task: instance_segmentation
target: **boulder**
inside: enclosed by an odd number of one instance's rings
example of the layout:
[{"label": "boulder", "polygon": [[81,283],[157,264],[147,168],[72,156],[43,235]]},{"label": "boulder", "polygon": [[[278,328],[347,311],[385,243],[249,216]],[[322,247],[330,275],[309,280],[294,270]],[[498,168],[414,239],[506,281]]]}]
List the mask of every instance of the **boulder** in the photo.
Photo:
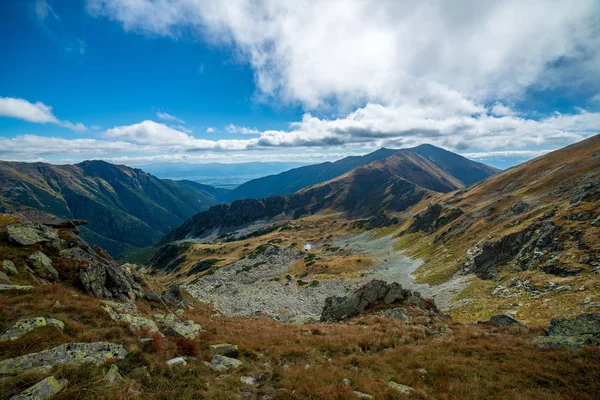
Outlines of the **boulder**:
[{"label": "boulder", "polygon": [[152,290],[148,290],[144,293],[144,297],[149,301],[157,302],[158,303],[162,303],[163,301],[161,295]]},{"label": "boulder", "polygon": [[10,400],[44,400],[53,398],[57,394],[69,383],[67,379],[57,380],[54,376],[50,376],[45,379],[30,387],[21,393],[10,398]]},{"label": "boulder", "polygon": [[226,343],[218,344],[210,345],[210,352],[211,356],[220,355],[235,358],[237,358],[238,354],[238,346]]},{"label": "boulder", "polygon": [[21,222],[19,223],[13,224],[6,226],[6,231],[9,241],[20,245],[27,246],[38,243],[47,242],[58,239],[58,231],[55,229],[44,225],[34,224],[30,222]]},{"label": "boulder", "polygon": [[111,318],[116,321],[122,322],[126,322],[135,329],[139,330],[143,329],[147,330],[151,332],[159,333],[159,329],[156,323],[151,319],[130,314],[122,314],[118,313],[109,306],[102,307],[108,312]]},{"label": "boulder", "polygon": [[419,307],[428,308],[432,308],[433,311],[437,311],[433,303],[427,304],[421,299],[419,293],[404,289],[396,282],[389,284],[381,280],[373,280],[358,289],[347,297],[341,297],[335,296],[326,298],[324,307],[321,316],[321,322],[328,322],[339,321],[357,315],[368,309],[378,306],[385,306],[395,304],[414,304]]},{"label": "boulder", "polygon": [[165,319],[164,323],[166,328],[162,331],[166,336],[183,337],[189,339],[194,339],[198,334],[201,330],[201,326],[197,324],[192,320],[188,320],[182,322],[178,320],[176,321]]},{"label": "boulder", "polygon": [[37,251],[29,256],[27,260],[28,265],[33,268],[33,269],[38,276],[42,278],[55,281],[59,279],[59,274],[57,270],[52,266],[52,260],[46,255],[42,251]]},{"label": "boulder", "polygon": [[0,335],[0,342],[15,340],[36,329],[46,326],[52,326],[62,330],[64,329],[64,323],[54,318],[38,317],[21,319],[8,328],[5,332]]},{"label": "boulder", "polygon": [[600,346],[600,314],[582,314],[574,318],[555,318],[551,320],[551,324],[546,330],[547,336],[536,337],[531,341],[541,348],[566,348],[570,350],[576,350],[587,345],[591,345]]},{"label": "boulder", "polygon": [[123,359],[127,354],[126,349],[121,345],[108,342],[97,342],[93,343],[70,343],[61,345],[39,352],[0,361],[0,375],[9,375],[18,374],[34,368],[44,367],[52,367],[57,364],[80,364],[91,363],[100,365],[109,360],[114,359]]},{"label": "boulder", "polygon": [[3,260],[2,263],[2,268],[5,273],[9,275],[15,275],[19,274],[19,273],[14,263],[10,260]]},{"label": "boulder", "polygon": [[82,266],[79,272],[79,278],[84,289],[90,294],[96,297],[106,299],[111,299],[115,298],[125,300],[134,300],[139,297],[142,297],[144,293],[140,286],[126,270],[116,263],[108,256],[95,250],[85,243],[81,242],[78,246],[68,249],[62,250],[59,254],[63,257],[73,259],[80,262]]},{"label": "boulder", "polygon": [[7,282],[10,282],[10,279],[7,274],[1,271],[0,272],[0,280]]},{"label": "boulder", "polygon": [[210,365],[212,370],[219,371],[225,371],[237,368],[241,366],[244,363],[234,358],[227,357],[225,356],[217,355],[213,357]]},{"label": "boulder", "polygon": [[354,395],[359,398],[369,399],[373,399],[376,398],[372,395],[363,392],[357,391],[353,391]]}]

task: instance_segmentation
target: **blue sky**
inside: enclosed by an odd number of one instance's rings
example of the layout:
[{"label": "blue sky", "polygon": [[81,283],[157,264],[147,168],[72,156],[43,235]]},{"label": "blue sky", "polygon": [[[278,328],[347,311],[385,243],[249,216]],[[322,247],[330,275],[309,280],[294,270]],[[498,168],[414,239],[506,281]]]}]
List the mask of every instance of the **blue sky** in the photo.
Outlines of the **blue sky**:
[{"label": "blue sky", "polygon": [[424,5],[395,2],[330,1],[326,8],[316,2],[152,0],[33,0],[1,3],[0,8],[1,51],[0,76],[0,159],[65,163],[96,157],[136,166],[154,162],[206,162],[287,161],[318,162],[371,151],[382,146],[396,148],[431,143],[502,168],[597,134],[600,127],[600,7],[596,1],[557,1],[550,9],[544,1],[463,2],[459,4],[431,1]]}]

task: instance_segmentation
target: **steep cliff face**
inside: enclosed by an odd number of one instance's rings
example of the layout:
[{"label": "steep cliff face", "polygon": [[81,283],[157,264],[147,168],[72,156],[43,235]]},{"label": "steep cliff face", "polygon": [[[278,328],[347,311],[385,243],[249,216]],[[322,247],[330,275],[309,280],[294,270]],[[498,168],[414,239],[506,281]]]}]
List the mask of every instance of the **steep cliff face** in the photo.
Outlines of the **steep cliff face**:
[{"label": "steep cliff face", "polygon": [[140,170],[98,161],[86,161],[80,164],[59,166],[41,163],[20,163],[0,162],[0,211],[23,214],[34,220],[42,221],[66,218],[86,219],[89,224],[82,228],[82,236],[91,243],[103,247],[113,255],[118,256],[127,250],[150,245],[194,214],[218,203],[226,191],[188,181],[161,180]]}]

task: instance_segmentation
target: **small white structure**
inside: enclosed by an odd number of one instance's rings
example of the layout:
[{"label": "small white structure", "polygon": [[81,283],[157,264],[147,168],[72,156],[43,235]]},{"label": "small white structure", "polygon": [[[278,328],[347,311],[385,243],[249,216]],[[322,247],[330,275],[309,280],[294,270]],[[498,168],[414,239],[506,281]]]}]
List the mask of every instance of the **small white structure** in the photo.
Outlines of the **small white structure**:
[{"label": "small white structure", "polygon": [[312,249],[312,245],[310,244],[305,244],[304,246],[304,250],[307,251],[313,250]]}]

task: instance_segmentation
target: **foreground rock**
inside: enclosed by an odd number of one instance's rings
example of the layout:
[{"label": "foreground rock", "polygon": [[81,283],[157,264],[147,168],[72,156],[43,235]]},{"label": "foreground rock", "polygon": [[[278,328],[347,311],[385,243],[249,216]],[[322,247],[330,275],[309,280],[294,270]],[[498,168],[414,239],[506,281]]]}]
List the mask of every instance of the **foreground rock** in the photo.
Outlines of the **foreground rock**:
[{"label": "foreground rock", "polygon": [[9,241],[24,246],[29,246],[38,243],[47,242],[58,239],[58,232],[56,229],[46,226],[25,221],[9,225],[6,227],[6,231]]},{"label": "foreground rock", "polygon": [[0,342],[16,340],[28,333],[36,329],[46,326],[52,326],[62,330],[64,329],[64,324],[63,322],[53,318],[37,317],[24,319],[18,321],[7,329],[0,337]]},{"label": "foreground rock", "polygon": [[59,278],[59,274],[57,270],[52,266],[52,261],[47,255],[40,251],[39,251],[32,254],[28,257],[27,262],[39,277],[53,281],[58,280]]},{"label": "foreground rock", "polygon": [[181,337],[188,339],[194,339],[198,334],[201,330],[201,326],[197,324],[192,320],[183,321],[169,319],[165,319],[164,325],[166,326],[163,332],[166,336]]},{"label": "foreground rock", "polygon": [[57,394],[69,383],[67,379],[57,380],[53,375],[47,378],[30,387],[18,395],[11,397],[10,400],[44,400],[53,398]]},{"label": "foreground rock", "polygon": [[121,314],[117,312],[108,306],[104,306],[104,308],[109,314],[111,318],[116,321],[122,322],[126,322],[135,329],[142,330],[146,330],[157,333],[159,329],[156,323],[151,319],[130,314]]},{"label": "foreground rock", "polygon": [[321,322],[329,322],[340,321],[354,316],[376,307],[403,304],[412,304],[420,308],[436,311],[434,303],[425,301],[421,298],[419,293],[404,289],[396,282],[389,284],[381,280],[373,280],[358,289],[348,297],[339,297],[335,296],[327,298],[321,316]]},{"label": "foreground rock", "polygon": [[33,289],[33,286],[27,285],[18,285],[0,284],[0,292],[5,291],[28,291]]},{"label": "foreground rock", "polygon": [[528,328],[524,324],[509,316],[505,315],[497,315],[490,318],[489,321],[479,322],[478,321],[478,325],[490,325],[496,327],[506,327],[511,326],[523,328]]},{"label": "foreground rock", "polygon": [[584,346],[593,345],[600,346],[600,314],[582,314],[572,319],[564,318],[553,318],[550,325],[546,330],[547,336],[536,337],[531,341],[541,348],[566,348],[570,350],[577,350]]},{"label": "foreground rock", "polygon": [[221,355],[236,358],[238,355],[238,346],[226,343],[222,344],[210,345],[210,350],[211,356]]},{"label": "foreground rock", "polygon": [[213,370],[218,371],[225,371],[235,369],[243,365],[242,361],[233,358],[217,355],[213,357],[210,365]]},{"label": "foreground rock", "polygon": [[114,359],[123,359],[127,354],[126,349],[121,345],[105,342],[97,342],[95,343],[72,343],[60,345],[51,349],[14,358],[0,361],[0,375],[7,375],[18,374],[31,369],[38,368],[50,368],[57,364],[82,364],[89,363],[100,365],[109,360]]}]

